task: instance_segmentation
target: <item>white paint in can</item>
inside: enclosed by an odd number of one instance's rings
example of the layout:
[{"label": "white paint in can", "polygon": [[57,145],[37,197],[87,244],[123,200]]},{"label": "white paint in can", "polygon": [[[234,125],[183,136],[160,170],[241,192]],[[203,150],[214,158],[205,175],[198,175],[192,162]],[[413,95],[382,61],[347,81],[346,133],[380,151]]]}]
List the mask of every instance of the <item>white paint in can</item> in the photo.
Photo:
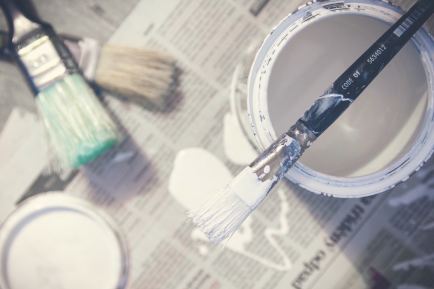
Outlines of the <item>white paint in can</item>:
[{"label": "white paint in can", "polygon": [[[381,192],[404,180],[431,155],[434,142],[433,100],[434,96],[433,69],[434,41],[425,30],[420,30],[415,37],[395,58],[340,119],[321,136],[286,175],[292,181],[313,192],[340,197],[360,197]],[[383,33],[400,17],[400,10],[384,2],[365,0],[356,0],[330,6],[334,1],[316,3],[306,6],[284,19],[266,39],[259,51],[250,72],[248,91],[248,109],[258,145],[262,149],[266,148],[275,138],[289,128],[330,84]]]}]

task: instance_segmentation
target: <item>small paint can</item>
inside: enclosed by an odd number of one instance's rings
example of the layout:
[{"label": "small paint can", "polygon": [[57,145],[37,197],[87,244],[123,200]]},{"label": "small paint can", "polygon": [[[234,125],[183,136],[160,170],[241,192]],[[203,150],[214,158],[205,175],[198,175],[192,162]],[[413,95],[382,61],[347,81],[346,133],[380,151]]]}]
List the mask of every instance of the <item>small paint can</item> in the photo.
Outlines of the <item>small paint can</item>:
[{"label": "small paint can", "polygon": [[[312,146],[286,175],[289,180],[314,193],[338,197],[361,197],[383,192],[406,180],[413,172],[417,171],[431,155],[434,145],[434,42],[432,36],[423,28],[413,38],[355,102]],[[362,0],[342,1],[319,1],[300,7],[297,11],[283,19],[266,38],[256,55],[250,70],[247,91],[247,107],[250,123],[258,148],[263,150],[292,125],[325,89],[403,14],[402,10],[383,1]]]},{"label": "small paint can", "polygon": [[121,289],[126,288],[128,272],[128,257],[126,244],[118,228],[110,218],[86,201],[61,193],[47,193],[32,197],[23,202],[5,221],[0,228],[0,287],[4,289],[20,289],[24,288],[67,289]]}]

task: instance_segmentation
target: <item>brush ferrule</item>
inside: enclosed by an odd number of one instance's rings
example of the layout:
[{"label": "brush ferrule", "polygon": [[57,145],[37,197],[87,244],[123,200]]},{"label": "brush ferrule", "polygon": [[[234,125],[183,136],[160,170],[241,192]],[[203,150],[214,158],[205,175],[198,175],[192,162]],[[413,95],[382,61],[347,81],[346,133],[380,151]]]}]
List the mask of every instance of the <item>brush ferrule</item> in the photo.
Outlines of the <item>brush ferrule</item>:
[{"label": "brush ferrule", "polygon": [[68,74],[79,72],[78,67],[69,51],[57,36],[53,29],[49,24],[25,15],[20,8],[17,2],[13,0],[1,0],[0,5],[6,17],[8,24],[10,33],[9,46],[34,94],[37,95],[42,90],[59,79],[64,77]]},{"label": "brush ferrule", "polygon": [[[283,134],[256,159],[250,166],[261,182],[272,181],[274,186],[283,176],[301,155],[301,147],[298,141],[287,134]],[[270,188],[271,191],[272,186]]]},{"label": "brush ferrule", "polygon": [[291,137],[296,140],[299,144],[301,148],[301,154],[308,148],[309,148],[313,141],[315,141],[317,137],[316,136],[312,131],[308,129],[306,125],[305,125],[299,120],[289,129],[288,134]]},{"label": "brush ferrule", "polygon": [[78,68],[69,52],[53,33],[49,33],[51,32],[45,28],[43,29],[39,29],[28,35],[16,43],[14,43],[16,53],[22,68],[26,74],[29,82],[36,95],[41,90],[53,83],[59,79],[63,78],[68,74],[78,72]]},{"label": "brush ferrule", "polygon": [[41,35],[27,45],[23,45],[17,49],[17,53],[29,76],[34,84],[34,86],[40,89],[47,86],[55,80],[64,77],[67,71],[66,67],[63,64],[62,60],[56,51],[55,48],[47,35]]}]

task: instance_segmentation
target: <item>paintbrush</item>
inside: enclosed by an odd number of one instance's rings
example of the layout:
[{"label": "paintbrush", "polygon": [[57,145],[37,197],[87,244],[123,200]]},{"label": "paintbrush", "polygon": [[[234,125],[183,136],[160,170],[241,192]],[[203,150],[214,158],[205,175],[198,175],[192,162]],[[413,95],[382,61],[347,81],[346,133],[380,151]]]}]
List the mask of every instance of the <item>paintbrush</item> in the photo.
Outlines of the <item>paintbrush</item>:
[{"label": "paintbrush", "polygon": [[306,149],[333,123],[337,120],[350,105],[376,77],[410,39],[413,35],[434,12],[434,0],[420,0],[385,33],[334,82],[287,132],[281,136],[248,166],[241,171],[223,190],[211,199],[198,211],[190,213],[193,221],[208,237],[212,242],[218,242],[232,235],[245,220],[265,198],[293,164],[297,161]]},{"label": "paintbrush", "polygon": [[[84,77],[89,81],[94,82],[102,89],[111,92],[125,100],[131,101],[143,106],[151,106],[164,110],[168,96],[172,93],[176,85],[177,79],[177,70],[174,58],[168,54],[160,51],[147,49],[137,48],[112,44],[101,45],[98,41],[92,38],[79,38],[74,36],[61,34],[60,36],[64,43],[70,51],[82,72]],[[8,33],[4,31],[0,31],[0,55],[4,60],[8,60],[11,56],[7,44]]]},{"label": "paintbrush", "polygon": [[[60,38],[64,40],[65,45],[70,49],[84,76],[87,80],[93,82],[100,88],[111,93],[111,95],[127,101],[131,101],[142,106],[155,109],[163,110],[167,109],[169,98],[176,88],[180,71],[175,65],[175,59],[167,53],[159,50],[154,50],[146,48],[135,48],[123,45],[113,44],[103,44],[91,38],[66,35],[60,34]],[[39,16],[32,2],[27,0],[16,0],[24,14],[32,17],[39,20]]]},{"label": "paintbrush", "polygon": [[176,71],[175,60],[169,54],[159,51],[111,44],[101,45],[94,39],[90,38],[79,38],[71,36],[62,35],[65,45],[69,48],[86,78],[94,82],[103,89],[124,97],[128,100],[146,106],[150,104],[163,110],[166,103],[166,98],[171,94],[176,81]]},{"label": "paintbrush", "polygon": [[0,4],[5,14],[9,29],[8,40],[8,45],[12,55],[17,62],[34,95],[39,112],[46,127],[52,151],[58,168],[76,168],[93,160],[115,145],[119,139],[119,134],[115,124],[83,77],[72,55],[49,24],[25,15],[13,0],[1,0]]}]

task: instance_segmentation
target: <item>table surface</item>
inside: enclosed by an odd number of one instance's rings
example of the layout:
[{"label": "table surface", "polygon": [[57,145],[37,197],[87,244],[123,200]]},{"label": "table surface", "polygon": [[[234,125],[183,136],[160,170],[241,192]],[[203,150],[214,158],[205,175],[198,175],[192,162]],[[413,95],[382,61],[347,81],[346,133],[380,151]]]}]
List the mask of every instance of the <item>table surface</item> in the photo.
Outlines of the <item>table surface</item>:
[{"label": "table surface", "polygon": [[[91,37],[103,43],[105,42],[140,0],[83,0],[77,1],[55,0],[38,0],[35,6],[41,18],[53,24],[57,31],[70,34]],[[35,111],[33,98],[20,73],[14,64],[4,62],[0,64],[0,101],[0,133],[13,107],[18,106],[31,111]],[[400,5],[405,9],[409,7],[416,0],[396,0],[391,2]],[[431,18],[428,24],[430,31],[434,31],[434,17]]]}]

